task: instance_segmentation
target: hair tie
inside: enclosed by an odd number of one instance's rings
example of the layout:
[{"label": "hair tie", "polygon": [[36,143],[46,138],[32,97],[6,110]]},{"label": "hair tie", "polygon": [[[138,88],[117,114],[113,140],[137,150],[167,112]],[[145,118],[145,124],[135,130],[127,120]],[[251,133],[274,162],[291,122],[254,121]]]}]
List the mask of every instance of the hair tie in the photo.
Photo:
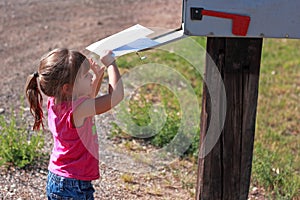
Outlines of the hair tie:
[{"label": "hair tie", "polygon": [[38,72],[34,72],[34,74],[33,74],[35,78],[38,78],[39,77],[39,73]]}]

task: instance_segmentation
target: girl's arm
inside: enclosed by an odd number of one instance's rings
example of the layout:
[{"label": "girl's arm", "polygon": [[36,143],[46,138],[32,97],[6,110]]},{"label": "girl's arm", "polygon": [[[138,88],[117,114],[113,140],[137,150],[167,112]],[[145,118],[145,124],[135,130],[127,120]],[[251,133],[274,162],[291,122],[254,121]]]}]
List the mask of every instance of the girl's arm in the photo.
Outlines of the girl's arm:
[{"label": "girl's arm", "polygon": [[94,98],[96,97],[100,89],[101,85],[104,75],[105,66],[99,67],[97,63],[91,59],[89,60],[91,68],[95,75],[95,79],[93,81],[92,86],[92,90],[91,97]]},{"label": "girl's arm", "polygon": [[124,96],[124,91],[120,73],[113,57],[112,56],[112,51],[107,51],[104,56],[100,58],[102,62],[106,67],[107,65],[107,69],[109,80],[109,84],[108,93],[102,96],[94,98],[89,99],[80,104],[73,113],[73,120],[75,124],[81,125],[85,118],[91,116],[98,114],[100,114],[110,110],[120,102],[121,102]]},{"label": "girl's arm", "polygon": [[120,102],[121,102],[124,96],[124,92],[123,85],[119,71],[115,62],[114,60],[107,68],[109,79],[109,83],[108,94],[105,95],[95,99],[95,106],[96,114],[100,114],[105,112],[109,110],[115,106]]}]

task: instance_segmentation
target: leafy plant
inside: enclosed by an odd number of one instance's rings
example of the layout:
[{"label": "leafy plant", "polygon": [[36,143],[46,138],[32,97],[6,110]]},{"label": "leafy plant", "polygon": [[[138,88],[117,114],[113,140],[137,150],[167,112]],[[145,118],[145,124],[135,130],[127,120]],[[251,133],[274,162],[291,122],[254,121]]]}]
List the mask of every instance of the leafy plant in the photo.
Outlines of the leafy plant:
[{"label": "leafy plant", "polygon": [[5,116],[0,116],[0,165],[6,165],[11,164],[18,167],[22,168],[28,165],[33,164],[34,160],[41,155],[40,150],[44,145],[44,140],[42,136],[41,137],[41,132],[32,132],[27,130],[25,126],[22,122],[22,112],[17,118],[12,111],[9,121],[5,119]]}]

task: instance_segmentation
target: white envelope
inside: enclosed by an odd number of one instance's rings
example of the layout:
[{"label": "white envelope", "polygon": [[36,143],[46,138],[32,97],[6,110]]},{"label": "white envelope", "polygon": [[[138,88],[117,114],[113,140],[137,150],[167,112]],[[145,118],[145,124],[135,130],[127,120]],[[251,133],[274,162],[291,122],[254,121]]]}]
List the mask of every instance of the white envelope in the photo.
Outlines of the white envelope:
[{"label": "white envelope", "polygon": [[100,56],[103,50],[112,50],[115,56],[121,56],[132,52],[136,52],[156,47],[173,41],[185,37],[181,28],[177,30],[173,31],[157,36],[154,38],[145,37],[155,32],[154,31],[138,24],[108,37],[92,44],[85,48],[86,49]]}]

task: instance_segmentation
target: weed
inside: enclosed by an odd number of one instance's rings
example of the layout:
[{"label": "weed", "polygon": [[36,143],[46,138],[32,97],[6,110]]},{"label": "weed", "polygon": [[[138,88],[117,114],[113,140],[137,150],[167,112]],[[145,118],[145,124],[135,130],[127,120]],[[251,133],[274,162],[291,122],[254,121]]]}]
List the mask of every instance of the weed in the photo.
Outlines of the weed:
[{"label": "weed", "polygon": [[267,189],[267,191],[277,199],[290,199],[297,194],[300,187],[300,180],[298,176],[298,178],[293,176],[293,171],[292,167],[293,160],[291,157],[287,158],[289,163],[284,167],[280,167],[278,163],[274,162],[280,157],[276,152],[272,152],[265,148],[263,146],[261,143],[256,144],[254,160],[253,161],[253,181],[263,186]]},{"label": "weed", "polygon": [[21,120],[23,118],[22,113],[18,116],[15,116],[13,111],[10,118],[11,119],[6,120],[4,116],[0,116],[0,165],[7,165],[11,164],[20,168],[33,164],[34,160],[40,156],[39,150],[44,146],[44,140],[42,136],[41,137],[41,132],[31,132],[27,130],[24,124]]},{"label": "weed", "polygon": [[134,178],[131,174],[125,173],[121,175],[121,180],[122,178],[123,182],[128,183],[135,183]]}]

